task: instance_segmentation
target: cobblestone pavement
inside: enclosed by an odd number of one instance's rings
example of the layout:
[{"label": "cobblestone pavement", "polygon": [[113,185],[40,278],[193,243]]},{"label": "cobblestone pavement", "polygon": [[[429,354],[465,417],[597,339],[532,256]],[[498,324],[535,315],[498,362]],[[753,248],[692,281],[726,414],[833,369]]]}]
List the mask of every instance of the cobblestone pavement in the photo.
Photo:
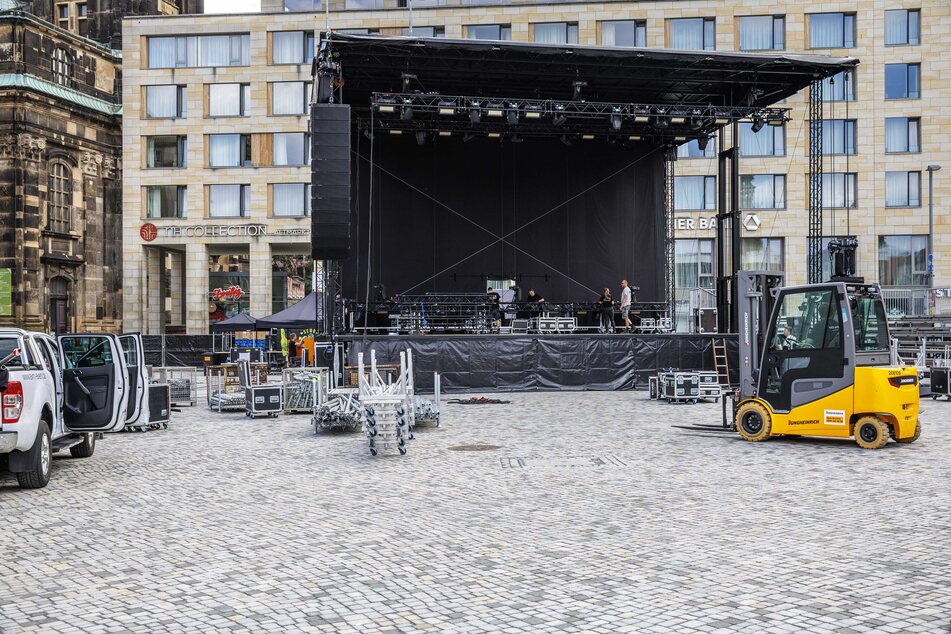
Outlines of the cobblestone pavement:
[{"label": "cobblestone pavement", "polygon": [[[564,393],[507,395],[511,405],[444,405],[444,427],[419,431],[408,455],[372,458],[358,435],[313,435],[305,415],[251,422],[241,414],[215,414],[202,407],[185,408],[167,431],[106,436],[90,460],[56,459],[51,486],[41,491],[20,491],[11,477],[0,477],[0,632],[367,631],[547,632],[551,631],[948,632],[951,603],[951,403],[924,402],[923,437],[915,444],[865,451],[846,441],[786,439],[751,445],[731,434],[688,427],[719,423],[719,404],[673,405],[648,401],[643,393]],[[495,444],[495,451],[454,451],[453,446]]]}]

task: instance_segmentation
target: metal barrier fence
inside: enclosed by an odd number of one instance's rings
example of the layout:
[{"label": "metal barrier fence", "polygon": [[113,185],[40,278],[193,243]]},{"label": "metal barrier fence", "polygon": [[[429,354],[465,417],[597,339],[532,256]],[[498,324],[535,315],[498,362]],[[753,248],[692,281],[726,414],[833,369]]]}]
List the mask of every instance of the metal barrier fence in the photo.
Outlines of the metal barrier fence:
[{"label": "metal barrier fence", "polygon": [[716,308],[716,295],[713,289],[694,287],[692,288],[675,288],[675,318],[674,325],[676,332],[687,333],[697,333],[697,323],[696,318],[697,310],[701,308]]},{"label": "metal barrier fence", "polygon": [[[929,317],[929,289],[921,287],[882,287],[882,295],[885,303],[888,319],[893,320],[905,318]],[[935,315],[951,315],[951,297],[942,293],[935,297]]]}]

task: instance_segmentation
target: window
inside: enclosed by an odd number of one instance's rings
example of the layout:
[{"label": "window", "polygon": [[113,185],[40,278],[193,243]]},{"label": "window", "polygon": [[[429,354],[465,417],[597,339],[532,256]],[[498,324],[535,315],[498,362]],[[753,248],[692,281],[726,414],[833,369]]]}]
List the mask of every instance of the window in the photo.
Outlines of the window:
[{"label": "window", "polygon": [[250,84],[228,83],[224,84],[208,84],[209,106],[208,117],[248,116],[250,105]]},{"label": "window", "polygon": [[309,135],[304,133],[274,133],[272,144],[273,165],[280,166],[294,166],[305,165],[310,162],[309,151]]},{"label": "window", "polygon": [[897,10],[885,10],[885,45],[920,45],[920,10],[897,9]]},{"label": "window", "polygon": [[697,210],[716,210],[716,179],[712,176],[674,176],[674,207],[676,211]]},{"label": "window", "polygon": [[345,7],[347,10],[354,9],[379,9],[384,7],[383,0],[346,0]]},{"label": "window", "polygon": [[337,30],[337,33],[356,35],[362,35],[379,34],[379,29],[357,28],[351,29],[341,29]]},{"label": "window", "polygon": [[146,187],[147,218],[186,218],[186,187],[177,185],[160,185]]},{"label": "window", "polygon": [[186,167],[187,138],[183,136],[163,135],[165,136],[148,136],[146,142],[146,166],[150,168],[177,168]]},{"label": "window", "polygon": [[714,241],[710,239],[675,239],[675,287],[680,288],[714,288],[714,266],[713,247]]},{"label": "window", "polygon": [[885,153],[920,153],[920,118],[895,117],[885,119]]},{"label": "window", "polygon": [[534,29],[534,41],[537,43],[554,44],[578,44],[578,23],[573,23],[559,22],[557,23],[536,23],[533,25]]},{"label": "window", "polygon": [[272,208],[274,216],[309,216],[311,211],[311,204],[310,185],[303,183],[291,183],[287,184],[273,184],[272,189]]},{"label": "window", "polygon": [[855,14],[845,13],[818,13],[809,15],[809,40],[811,48],[850,48],[855,46]]},{"label": "window", "polygon": [[748,122],[741,122],[739,126],[740,132],[740,148],[742,156],[785,156],[785,126],[764,125],[757,133],[752,130],[753,124]]},{"label": "window", "polygon": [[902,64],[885,64],[885,99],[920,99],[920,64]]},{"label": "window", "polygon": [[182,118],[186,116],[185,86],[171,85],[152,85],[146,87],[146,118]]},{"label": "window", "polygon": [[739,18],[739,47],[741,51],[774,50],[785,50],[785,16],[745,16]]},{"label": "window", "polygon": [[248,33],[242,34],[220,35],[148,37],[148,68],[204,67],[245,66],[249,64],[250,37]]},{"label": "window", "polygon": [[705,149],[701,151],[698,140],[694,139],[682,144],[677,147],[677,158],[711,158],[715,156],[716,146],[716,138],[710,137],[707,142]]},{"label": "window", "polygon": [[676,18],[668,20],[668,47],[674,49],[699,50],[715,50],[715,18]]},{"label": "window", "polygon": [[47,202],[47,226],[48,230],[59,233],[69,233],[71,226],[71,216],[73,201],[73,186],[71,169],[65,162],[57,160],[51,163],[49,168]]},{"label": "window", "polygon": [[54,82],[60,85],[69,87],[72,83],[72,56],[67,50],[61,47],[57,47],[53,53],[51,64],[52,77]]},{"label": "window", "polygon": [[755,175],[744,175],[740,177],[740,204],[743,209],[784,209],[786,205],[785,197],[786,181],[785,175],[759,174]]},{"label": "window", "polygon": [[511,25],[489,24],[487,25],[467,25],[466,30],[467,38],[481,40],[496,40],[507,41],[511,40]]},{"label": "window", "polygon": [[856,120],[847,120],[836,119],[822,121],[822,152],[826,155],[856,155],[856,139],[855,135],[856,125]]},{"label": "window", "polygon": [[837,208],[855,208],[857,204],[857,173],[824,173],[822,177],[822,207],[830,209]]},{"label": "window", "polygon": [[843,71],[823,80],[821,86],[822,97],[824,101],[855,101],[855,71],[849,71]]},{"label": "window", "polygon": [[928,235],[892,235],[879,237],[878,261],[879,265],[879,282],[884,286],[926,286],[928,282]]},{"label": "window", "polygon": [[88,17],[88,8],[86,2],[60,2],[55,4],[54,12],[55,18],[55,23],[62,29],[76,33],[81,36],[86,37],[88,32],[87,15]]},{"label": "window", "polygon": [[210,167],[245,167],[251,165],[251,135],[245,134],[213,134],[207,136],[209,145],[208,152]]},{"label": "window", "polygon": [[415,26],[411,29],[405,26],[402,30],[402,35],[407,36],[433,38],[438,38],[445,37],[445,28],[441,26]]},{"label": "window", "polygon": [[784,271],[784,238],[741,238],[741,268],[747,270]]},{"label": "window", "polygon": [[885,173],[886,197],[886,207],[920,207],[920,172],[911,172],[895,171]]},{"label": "window", "polygon": [[246,184],[234,185],[228,184],[226,185],[212,185],[208,186],[209,196],[209,217],[248,217],[250,210],[250,185]]},{"label": "window", "polygon": [[306,82],[274,82],[272,86],[272,115],[298,115],[307,114],[308,110],[311,84]]},{"label": "window", "polygon": [[272,32],[272,64],[294,64],[311,63],[314,57],[315,43],[314,33],[309,31],[290,31],[286,32]]},{"label": "window", "polygon": [[284,12],[301,12],[321,10],[323,6],[322,4],[322,0],[284,0]]},{"label": "window", "polygon": [[605,21],[601,22],[601,44],[604,46],[621,47],[646,47],[646,21],[640,20],[626,20],[624,21]]},{"label": "window", "polygon": [[875,298],[865,296],[849,299],[852,304],[853,328],[855,339],[856,352],[884,352],[889,350],[890,346],[888,335],[887,320],[883,304]]}]

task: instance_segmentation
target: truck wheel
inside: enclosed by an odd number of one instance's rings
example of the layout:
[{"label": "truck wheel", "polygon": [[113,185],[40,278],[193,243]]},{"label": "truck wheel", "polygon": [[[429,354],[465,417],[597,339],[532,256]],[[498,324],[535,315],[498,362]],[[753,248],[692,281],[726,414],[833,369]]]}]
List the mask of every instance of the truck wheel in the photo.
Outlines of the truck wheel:
[{"label": "truck wheel", "polygon": [[771,427],[771,418],[766,408],[759,402],[751,401],[742,404],[737,411],[735,419],[735,426],[741,437],[750,442],[758,442],[766,440],[770,437]]},{"label": "truck wheel", "polygon": [[92,456],[94,452],[96,443],[96,433],[86,433],[82,442],[70,448],[70,453],[73,458],[87,458]]},{"label": "truck wheel", "polygon": [[28,489],[37,489],[45,487],[50,479],[50,471],[52,459],[52,447],[50,431],[46,421],[40,420],[39,428],[35,447],[30,451],[35,451],[35,461],[31,471],[17,473],[18,482],[21,488]]},{"label": "truck wheel", "polygon": [[915,431],[912,437],[901,439],[896,438],[896,442],[903,443],[905,444],[914,442],[920,437],[921,431],[921,424],[919,419],[916,423]]},{"label": "truck wheel", "polygon": [[864,449],[877,449],[883,447],[888,441],[890,433],[887,424],[882,420],[875,416],[863,416],[856,422],[854,430],[854,437],[857,444]]}]

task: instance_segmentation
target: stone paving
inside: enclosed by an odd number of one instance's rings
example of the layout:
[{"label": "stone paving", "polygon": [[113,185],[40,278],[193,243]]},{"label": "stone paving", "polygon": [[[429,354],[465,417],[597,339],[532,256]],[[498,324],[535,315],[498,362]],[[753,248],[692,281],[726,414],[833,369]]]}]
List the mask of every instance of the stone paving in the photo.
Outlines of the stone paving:
[{"label": "stone paving", "polygon": [[[511,405],[444,405],[444,427],[420,431],[407,456],[371,457],[358,435],[313,435],[305,415],[252,422],[240,414],[215,414],[202,407],[185,408],[167,431],[106,436],[91,459],[57,458],[49,488],[22,492],[10,476],[0,477],[0,632],[345,632],[422,631],[445,632],[948,632],[951,615],[951,403],[924,401],[923,436],[917,444],[865,451],[846,441],[781,439],[754,445],[702,426],[719,424],[719,404],[675,405],[648,401],[644,393],[559,393],[503,395]],[[454,451],[453,446],[495,444],[495,451]]]}]

